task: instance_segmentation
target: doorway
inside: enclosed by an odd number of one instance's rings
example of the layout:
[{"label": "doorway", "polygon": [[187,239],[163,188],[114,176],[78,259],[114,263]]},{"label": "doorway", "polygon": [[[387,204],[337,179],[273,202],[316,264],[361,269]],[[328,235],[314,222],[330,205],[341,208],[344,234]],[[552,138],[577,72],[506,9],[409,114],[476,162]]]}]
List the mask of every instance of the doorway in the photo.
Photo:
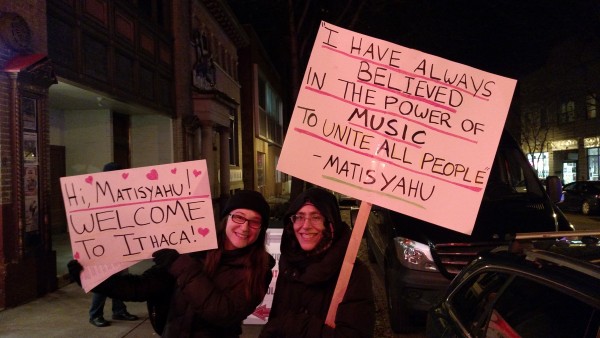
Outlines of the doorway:
[{"label": "doorway", "polygon": [[72,256],[72,252],[68,233],[66,216],[60,183],[60,178],[66,176],[66,146],[50,145],[50,221],[52,241],[52,248],[56,253],[56,267],[58,287],[63,286],[66,282],[64,277],[68,274],[67,265]]},{"label": "doorway", "polygon": [[60,181],[60,177],[66,176],[66,152],[64,146],[50,145],[50,218],[52,233],[63,233],[67,232],[66,223],[66,215],[61,192]]},{"label": "doorway", "polygon": [[577,164],[576,160],[571,162],[564,162],[563,165],[563,184],[567,185],[566,184],[576,181],[577,177]]}]

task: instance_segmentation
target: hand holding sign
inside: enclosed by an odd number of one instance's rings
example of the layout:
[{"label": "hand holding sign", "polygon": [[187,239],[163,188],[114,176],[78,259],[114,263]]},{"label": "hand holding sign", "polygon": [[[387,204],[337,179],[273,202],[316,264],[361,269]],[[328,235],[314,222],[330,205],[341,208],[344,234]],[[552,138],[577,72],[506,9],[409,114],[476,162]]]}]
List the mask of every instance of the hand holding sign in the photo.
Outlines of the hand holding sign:
[{"label": "hand holding sign", "polygon": [[164,269],[168,269],[173,262],[179,257],[179,251],[172,249],[160,249],[152,254],[153,260],[155,264],[159,267]]}]

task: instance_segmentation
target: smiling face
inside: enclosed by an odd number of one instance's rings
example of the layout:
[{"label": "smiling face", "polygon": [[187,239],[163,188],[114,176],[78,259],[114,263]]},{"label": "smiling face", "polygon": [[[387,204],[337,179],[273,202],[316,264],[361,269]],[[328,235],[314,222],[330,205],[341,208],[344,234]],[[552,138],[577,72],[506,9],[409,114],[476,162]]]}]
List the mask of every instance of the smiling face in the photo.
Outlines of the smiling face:
[{"label": "smiling face", "polygon": [[295,216],[296,220],[293,224],[294,233],[302,249],[306,251],[312,251],[319,243],[323,237],[323,232],[325,229],[325,220],[323,216],[315,206],[311,204],[306,204],[296,212]]},{"label": "smiling face", "polygon": [[[226,235],[224,246],[224,250],[231,250],[243,248],[255,242],[260,234],[261,228],[255,228],[250,225],[248,221],[244,221],[243,218],[255,224],[261,224],[261,215],[255,211],[247,209],[236,209],[231,212],[237,220],[235,222],[231,215],[227,217],[227,222],[225,231]],[[242,223],[238,223],[241,219]]]}]

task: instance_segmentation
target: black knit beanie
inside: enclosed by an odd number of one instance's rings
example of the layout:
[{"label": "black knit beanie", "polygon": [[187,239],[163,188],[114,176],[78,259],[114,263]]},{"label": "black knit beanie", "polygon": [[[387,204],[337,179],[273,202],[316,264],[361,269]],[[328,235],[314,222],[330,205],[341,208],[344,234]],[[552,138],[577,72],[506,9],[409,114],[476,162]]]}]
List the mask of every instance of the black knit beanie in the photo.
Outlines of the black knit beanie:
[{"label": "black knit beanie", "polygon": [[250,190],[240,190],[230,197],[221,213],[221,218],[225,217],[232,211],[236,209],[247,209],[255,211],[260,214],[262,219],[261,221],[263,229],[268,226],[270,214],[270,207],[263,195],[258,192]]},{"label": "black knit beanie", "polygon": [[109,162],[104,165],[103,170],[104,172],[108,171],[112,171],[124,169],[121,165],[115,162]]}]

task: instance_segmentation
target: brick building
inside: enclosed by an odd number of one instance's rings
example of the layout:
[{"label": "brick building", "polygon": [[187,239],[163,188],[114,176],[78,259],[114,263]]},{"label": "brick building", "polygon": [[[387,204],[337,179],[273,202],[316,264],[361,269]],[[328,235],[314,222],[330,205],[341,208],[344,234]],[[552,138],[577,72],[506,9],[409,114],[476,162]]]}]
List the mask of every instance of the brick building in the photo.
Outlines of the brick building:
[{"label": "brick building", "polygon": [[55,259],[50,247],[49,231],[39,231],[46,229],[49,206],[50,184],[48,169],[49,165],[48,128],[48,88],[57,81],[47,56],[46,31],[46,1],[3,1],[0,5],[0,94],[0,185],[1,196],[0,229],[0,308],[15,305],[38,296],[56,288]]},{"label": "brick building", "polygon": [[[0,113],[0,157],[1,206],[0,221],[0,309],[18,305],[56,289],[62,266],[57,267],[57,253],[51,242],[68,233],[59,181],[60,177],[100,171],[105,163],[115,161],[126,167],[136,167],[199,159],[206,159],[215,212],[232,191],[243,188],[263,191],[268,198],[281,193],[281,182],[275,190],[275,162],[282,140],[281,116],[265,120],[280,134],[272,139],[252,132],[262,127],[257,107],[242,109],[242,87],[249,93],[259,93],[259,81],[242,82],[238,66],[254,63],[240,61],[239,50],[246,50],[254,43],[223,0],[168,1],[158,0],[30,0],[16,1],[0,0]],[[253,161],[260,152],[267,154],[262,173],[265,183],[264,188],[258,179],[246,180],[244,165],[254,174],[259,170]],[[272,88],[277,88],[277,76],[261,69],[260,74],[267,74]],[[256,147],[242,147],[248,139],[260,140]]]}]

